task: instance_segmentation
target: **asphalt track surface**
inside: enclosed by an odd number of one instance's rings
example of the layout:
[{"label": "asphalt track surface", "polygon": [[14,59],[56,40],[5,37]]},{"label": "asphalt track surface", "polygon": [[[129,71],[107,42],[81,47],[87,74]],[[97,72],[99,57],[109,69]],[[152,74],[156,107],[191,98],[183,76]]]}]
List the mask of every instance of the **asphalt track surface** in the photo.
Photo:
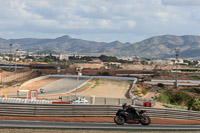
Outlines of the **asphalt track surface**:
[{"label": "asphalt track surface", "polygon": [[39,95],[43,95],[56,94],[60,94],[69,92],[75,89],[82,84],[88,80],[90,79],[88,78],[79,78],[79,80],[76,79],[78,78],[64,78],[60,79],[43,87],[42,87],[45,91],[45,93],[40,93],[39,91]]},{"label": "asphalt track surface", "polygon": [[83,123],[61,122],[48,122],[32,121],[6,120],[0,120],[0,128],[25,128],[44,129],[92,129],[99,130],[97,129],[106,130],[147,130],[145,131],[154,130],[176,130],[191,131],[195,130],[196,131],[200,131],[200,125],[181,125],[157,124],[152,124],[148,126],[143,126],[139,124],[131,124],[117,125],[114,123]]}]

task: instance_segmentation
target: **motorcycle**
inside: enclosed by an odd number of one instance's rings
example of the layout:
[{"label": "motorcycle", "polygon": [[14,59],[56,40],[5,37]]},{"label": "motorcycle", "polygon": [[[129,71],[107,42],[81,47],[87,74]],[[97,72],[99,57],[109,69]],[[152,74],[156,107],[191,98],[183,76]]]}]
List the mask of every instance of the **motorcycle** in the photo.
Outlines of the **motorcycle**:
[{"label": "motorcycle", "polygon": [[125,123],[133,124],[137,124],[141,123],[143,125],[148,125],[152,122],[151,121],[150,117],[149,117],[144,114],[147,111],[143,110],[137,110],[131,106],[123,105],[123,109],[119,109],[117,112],[115,117],[114,118],[114,122],[118,125],[123,125]]}]

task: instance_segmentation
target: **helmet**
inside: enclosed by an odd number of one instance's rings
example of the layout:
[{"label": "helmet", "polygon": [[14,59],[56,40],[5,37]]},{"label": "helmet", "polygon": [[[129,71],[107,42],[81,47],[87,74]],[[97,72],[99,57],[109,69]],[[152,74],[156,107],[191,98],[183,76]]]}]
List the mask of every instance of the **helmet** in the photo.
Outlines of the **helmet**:
[{"label": "helmet", "polygon": [[122,106],[124,108],[128,106],[127,103],[123,103]]}]

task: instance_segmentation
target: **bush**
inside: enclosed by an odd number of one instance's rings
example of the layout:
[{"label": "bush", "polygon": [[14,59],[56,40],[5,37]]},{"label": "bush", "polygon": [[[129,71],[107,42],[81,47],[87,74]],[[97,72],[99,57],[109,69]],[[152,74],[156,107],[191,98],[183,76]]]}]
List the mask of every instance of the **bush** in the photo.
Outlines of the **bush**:
[{"label": "bush", "polygon": [[142,94],[145,95],[146,95],[146,93],[152,88],[150,87],[146,87],[146,88],[142,90]]},{"label": "bush", "polygon": [[200,94],[200,89],[198,88],[186,88],[188,89],[183,89],[189,92],[194,93]]},{"label": "bush", "polygon": [[163,88],[164,86],[164,84],[162,83],[158,83],[157,86]]},{"label": "bush", "polygon": [[110,73],[108,72],[101,72],[103,73],[99,72],[98,71],[97,75],[104,76],[110,76]]},{"label": "bush", "polygon": [[170,101],[170,95],[172,95],[172,92],[169,90],[167,90],[155,97],[156,100],[161,102],[170,104],[171,99]]},{"label": "bush", "polygon": [[181,92],[177,92],[173,93],[171,90],[167,90],[165,91],[156,97],[156,101],[157,99],[158,101],[170,104],[179,105],[188,106],[189,101],[193,98],[189,95],[185,93]]}]

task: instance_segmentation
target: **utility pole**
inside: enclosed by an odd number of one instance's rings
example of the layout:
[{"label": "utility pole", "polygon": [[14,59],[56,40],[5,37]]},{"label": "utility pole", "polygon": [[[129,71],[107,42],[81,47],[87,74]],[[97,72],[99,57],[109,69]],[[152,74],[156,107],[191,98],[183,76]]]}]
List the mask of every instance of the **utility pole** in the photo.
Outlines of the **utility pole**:
[{"label": "utility pole", "polygon": [[75,95],[77,99],[77,95],[78,87],[79,77],[82,76],[82,70],[83,68],[81,66],[80,68],[76,68],[77,75],[76,86]]},{"label": "utility pole", "polygon": [[16,60],[18,49],[16,49],[15,58],[15,81],[17,78],[16,79],[17,68],[17,62],[16,64],[17,61]]},{"label": "utility pole", "polygon": [[12,57],[11,52],[11,48],[13,44],[10,44],[10,55],[9,62],[10,60],[9,65],[9,69],[11,69],[11,55]]},{"label": "utility pole", "polygon": [[174,51],[175,49],[176,57],[176,74],[175,87],[176,89],[178,86],[178,73],[177,69],[178,65],[178,58],[180,50],[181,49],[175,48]]}]

